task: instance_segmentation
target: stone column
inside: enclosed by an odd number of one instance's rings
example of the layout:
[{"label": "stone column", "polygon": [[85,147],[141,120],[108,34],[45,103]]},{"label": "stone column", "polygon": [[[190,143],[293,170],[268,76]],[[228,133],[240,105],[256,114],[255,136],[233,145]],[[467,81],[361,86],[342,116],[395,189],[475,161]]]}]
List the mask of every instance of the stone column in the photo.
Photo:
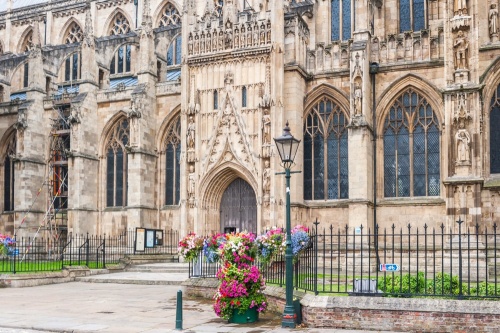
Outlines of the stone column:
[{"label": "stone column", "polygon": [[369,71],[371,36],[367,31],[354,32],[354,41],[351,47],[350,74],[351,85],[350,96],[349,151],[349,197],[351,201],[349,205],[349,219],[348,224],[352,233],[355,229],[363,226],[363,232],[368,233],[368,227],[373,234],[373,212],[372,208],[373,194],[373,131],[372,88],[372,84]]},{"label": "stone column", "polygon": [[132,93],[130,110],[126,113],[129,120],[130,134],[129,143],[127,147],[128,163],[128,228],[143,227],[154,227],[158,215],[155,206],[155,185],[151,180],[155,179],[157,156],[155,149],[155,141],[157,128],[156,119],[156,62],[154,52],[154,36],[152,28],[152,19],[150,14],[149,1],[144,1],[141,27],[137,30],[140,36],[138,84]]}]

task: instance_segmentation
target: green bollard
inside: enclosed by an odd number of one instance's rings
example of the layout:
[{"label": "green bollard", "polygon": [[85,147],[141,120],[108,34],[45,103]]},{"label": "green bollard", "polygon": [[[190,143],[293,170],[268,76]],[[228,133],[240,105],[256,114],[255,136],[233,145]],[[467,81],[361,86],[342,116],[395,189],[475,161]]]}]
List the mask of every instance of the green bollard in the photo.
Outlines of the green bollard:
[{"label": "green bollard", "polygon": [[175,329],[178,330],[182,330],[182,320],[183,322],[182,315],[182,290],[180,290],[177,292],[177,296],[176,315],[176,325]]}]

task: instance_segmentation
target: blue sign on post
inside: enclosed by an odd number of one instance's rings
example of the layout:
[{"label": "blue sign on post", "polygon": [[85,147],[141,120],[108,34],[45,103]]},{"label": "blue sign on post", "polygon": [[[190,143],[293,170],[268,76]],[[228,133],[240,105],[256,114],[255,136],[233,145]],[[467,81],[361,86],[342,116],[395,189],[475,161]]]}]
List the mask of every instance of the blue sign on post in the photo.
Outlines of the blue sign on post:
[{"label": "blue sign on post", "polygon": [[391,272],[398,271],[400,270],[400,266],[396,264],[380,264],[380,271],[386,271]]}]

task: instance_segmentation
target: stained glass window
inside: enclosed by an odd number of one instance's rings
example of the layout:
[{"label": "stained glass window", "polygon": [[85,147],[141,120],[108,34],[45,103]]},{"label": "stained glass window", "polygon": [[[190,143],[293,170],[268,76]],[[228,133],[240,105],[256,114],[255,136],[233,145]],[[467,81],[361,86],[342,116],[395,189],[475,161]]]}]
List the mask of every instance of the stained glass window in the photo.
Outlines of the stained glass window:
[{"label": "stained glass window", "polygon": [[65,61],[65,65],[64,78],[65,81],[76,80],[80,78],[80,70],[79,53],[73,53],[73,54],[67,57]]},{"label": "stained glass window", "polygon": [[182,60],[182,37],[180,34],[175,38],[174,38],[169,47],[167,51],[167,81],[174,81],[178,79],[180,75],[181,68],[180,68]]},{"label": "stained glass window", "polygon": [[490,174],[496,174],[500,173],[500,131],[498,130],[500,127],[500,84],[499,84],[491,100],[490,107]]},{"label": "stained glass window", "polygon": [[217,90],[215,90],[213,96],[213,107],[214,109],[218,109],[218,94]]},{"label": "stained glass window", "polygon": [[165,161],[166,165],[165,182],[165,205],[178,205],[180,198],[180,168],[181,146],[181,128],[180,117],[177,117],[168,128],[165,143]]},{"label": "stained glass window", "polygon": [[176,26],[181,24],[181,17],[178,10],[171,3],[167,3],[163,11],[162,16],[160,19],[159,27],[163,27],[172,26]]},{"label": "stained glass window", "polygon": [[107,158],[106,165],[107,180],[106,189],[106,202],[108,207],[127,206],[127,187],[128,183],[127,162],[127,154],[125,148],[129,140],[129,125],[128,120],[124,118],[114,127],[108,139],[106,154]]},{"label": "stained glass window", "polygon": [[354,23],[352,20],[354,11],[354,1],[350,0],[331,0],[331,40],[349,40],[352,36],[352,31]]},{"label": "stained glass window", "polygon": [[16,153],[16,134],[13,132],[8,140],[7,148],[5,152],[3,163],[4,169],[4,204],[4,211],[14,211],[14,194],[15,174],[14,163],[12,158]]},{"label": "stained glass window", "polygon": [[400,32],[411,31],[419,31],[425,28],[425,20],[426,16],[424,0],[399,0],[399,18]]},{"label": "stained glass window", "polygon": [[124,45],[119,47],[111,61],[110,68],[110,74],[127,73],[131,71],[131,62],[132,54],[131,56],[132,46],[130,45]]},{"label": "stained glass window", "polygon": [[348,120],[344,111],[330,98],[325,97],[320,100],[310,109],[306,115],[304,125],[304,200],[317,200],[340,199],[348,198],[349,194],[348,187],[348,133],[347,128]]},{"label": "stained glass window", "polygon": [[385,120],[383,141],[384,147],[384,197],[438,196],[440,193],[440,140],[439,123],[436,116],[427,100],[414,90],[409,88],[396,99]]},{"label": "stained glass window", "polygon": [[121,13],[117,13],[113,21],[113,23],[110,30],[110,35],[115,35],[126,34],[131,31],[130,30],[130,25],[126,17]]}]

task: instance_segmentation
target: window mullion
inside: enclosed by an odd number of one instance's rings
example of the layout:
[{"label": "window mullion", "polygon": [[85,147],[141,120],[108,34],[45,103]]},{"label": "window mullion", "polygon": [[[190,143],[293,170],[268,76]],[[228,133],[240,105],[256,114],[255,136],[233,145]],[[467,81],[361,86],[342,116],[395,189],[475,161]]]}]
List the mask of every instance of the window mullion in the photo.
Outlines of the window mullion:
[{"label": "window mullion", "polygon": [[424,144],[425,158],[424,156],[425,164],[425,190],[426,196],[429,196],[428,179],[428,149],[427,132],[427,128],[424,128]]},{"label": "window mullion", "polygon": [[117,181],[116,183],[117,177],[117,165],[116,150],[114,150],[113,153],[114,154],[113,163],[114,163],[113,168],[114,172],[113,173],[113,207],[116,207],[116,198],[117,192],[116,194],[117,185]]},{"label": "window mullion", "polygon": [[413,181],[414,177],[414,160],[413,141],[413,133],[414,129],[413,127],[411,133],[409,133],[409,163],[410,171],[409,169],[410,177],[409,181],[410,183],[410,197],[414,197],[414,185]]},{"label": "window mullion", "polygon": [[328,144],[327,135],[324,135],[323,138],[324,142],[323,146],[324,154],[323,158],[324,162],[323,178],[324,196],[324,200],[329,199],[328,192]]}]

